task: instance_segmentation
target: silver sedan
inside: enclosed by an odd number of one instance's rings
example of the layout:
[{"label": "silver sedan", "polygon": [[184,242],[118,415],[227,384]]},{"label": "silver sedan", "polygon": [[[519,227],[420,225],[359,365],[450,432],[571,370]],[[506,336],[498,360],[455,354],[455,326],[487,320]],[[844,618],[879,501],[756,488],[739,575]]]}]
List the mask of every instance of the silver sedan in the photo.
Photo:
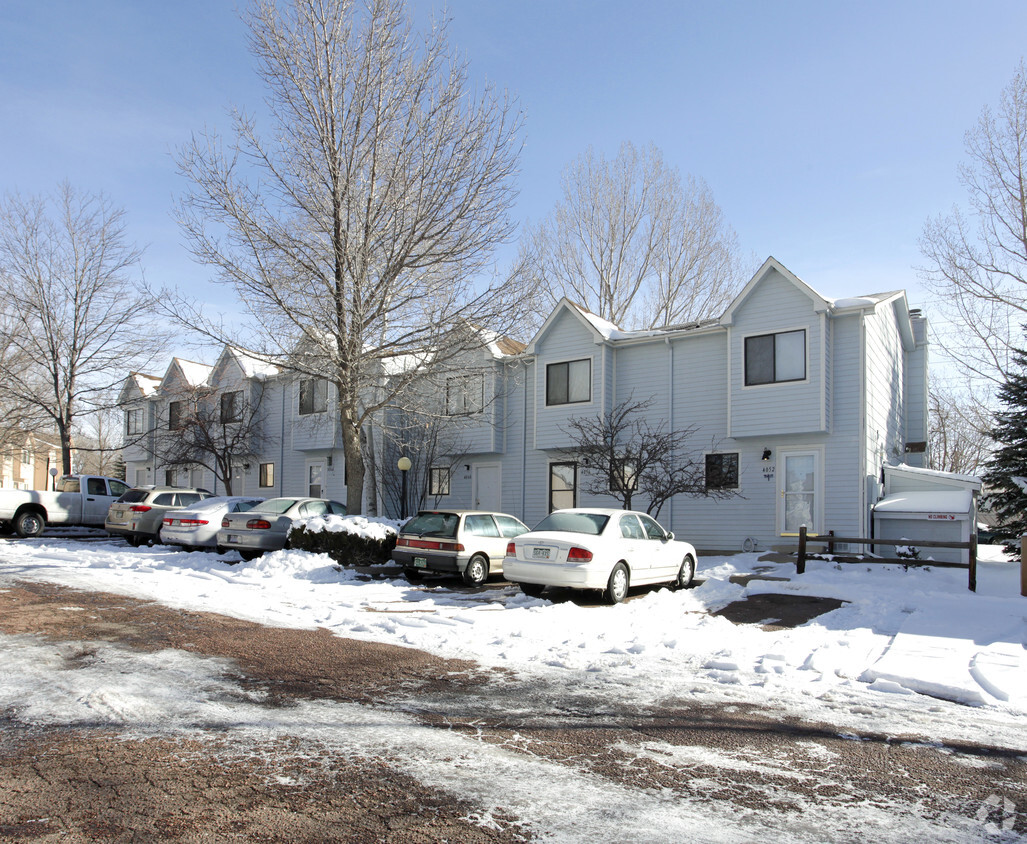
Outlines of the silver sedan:
[{"label": "silver sedan", "polygon": [[326,499],[303,497],[285,497],[266,500],[246,512],[226,514],[217,535],[217,546],[226,550],[238,550],[244,560],[252,560],[267,551],[281,550],[287,546],[289,531],[296,520],[327,514],[346,515],[346,506],[338,502]]}]

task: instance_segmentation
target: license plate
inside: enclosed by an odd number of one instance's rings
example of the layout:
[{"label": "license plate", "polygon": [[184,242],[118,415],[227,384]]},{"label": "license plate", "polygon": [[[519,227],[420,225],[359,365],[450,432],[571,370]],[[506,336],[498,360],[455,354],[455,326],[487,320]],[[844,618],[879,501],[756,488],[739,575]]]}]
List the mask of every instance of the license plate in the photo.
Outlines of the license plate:
[{"label": "license plate", "polygon": [[534,547],[532,553],[533,558],[538,559],[550,559],[550,549],[541,547]]},{"label": "license plate", "polygon": [[413,559],[413,563],[415,567],[422,568],[427,568],[427,560],[425,557],[421,557],[415,556]]},{"label": "license plate", "polygon": [[239,541],[239,537],[236,535],[227,535],[227,541],[230,543],[235,543]]}]

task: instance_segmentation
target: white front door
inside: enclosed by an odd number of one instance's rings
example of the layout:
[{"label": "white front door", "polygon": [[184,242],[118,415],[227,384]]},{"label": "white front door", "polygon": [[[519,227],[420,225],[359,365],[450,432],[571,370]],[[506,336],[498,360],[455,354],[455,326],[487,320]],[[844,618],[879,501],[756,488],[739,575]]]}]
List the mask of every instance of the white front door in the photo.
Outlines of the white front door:
[{"label": "white front door", "polygon": [[820,484],[820,451],[796,451],[792,452],[780,452],[779,479],[779,533],[787,535],[798,535],[800,527],[805,526],[810,533],[815,533],[819,530]]},{"label": "white front door", "polygon": [[472,492],[474,509],[493,511],[501,511],[501,503],[500,468],[498,464],[489,464],[485,465],[475,465],[473,476]]}]

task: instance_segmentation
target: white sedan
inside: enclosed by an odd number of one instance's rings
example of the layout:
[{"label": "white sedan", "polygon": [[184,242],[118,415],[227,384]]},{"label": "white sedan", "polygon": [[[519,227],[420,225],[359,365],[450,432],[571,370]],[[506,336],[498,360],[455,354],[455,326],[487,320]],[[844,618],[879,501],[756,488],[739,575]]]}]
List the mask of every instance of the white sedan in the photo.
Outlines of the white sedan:
[{"label": "white sedan", "polygon": [[169,513],[164,517],[160,532],[160,539],[163,543],[180,545],[188,550],[215,547],[217,534],[227,513],[247,511],[265,500],[261,497],[247,496],[218,496],[205,499],[186,508]]},{"label": "white sedan", "polygon": [[607,602],[614,604],[624,600],[630,586],[664,583],[680,588],[690,586],[695,572],[697,555],[693,545],[677,540],[646,513],[615,509],[578,508],[553,511],[531,531],[515,538],[508,544],[503,566],[504,576],[529,595],[538,597],[546,586],[601,590]]}]

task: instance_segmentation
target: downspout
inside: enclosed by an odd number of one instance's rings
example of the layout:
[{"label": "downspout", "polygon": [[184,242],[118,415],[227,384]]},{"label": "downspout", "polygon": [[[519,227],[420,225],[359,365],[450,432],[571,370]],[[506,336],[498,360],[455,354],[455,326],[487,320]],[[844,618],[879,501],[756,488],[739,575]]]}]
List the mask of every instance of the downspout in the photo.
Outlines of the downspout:
[{"label": "downspout", "polygon": [[[859,384],[860,403],[859,424],[859,431],[860,455],[858,468],[860,484],[859,512],[864,525],[862,531],[868,534],[872,529],[873,519],[868,509],[869,505],[867,498],[868,485],[867,458],[867,425],[866,420],[867,406],[866,383],[867,377],[865,311],[860,311],[859,349],[860,353]],[[869,530],[867,522],[868,517],[870,523]]]},{"label": "downspout", "polygon": [[[674,414],[674,361],[673,346],[670,337],[666,337],[665,341],[668,351],[668,415],[670,430],[672,433],[676,430]],[[674,520],[674,508],[676,496],[672,496],[667,503],[669,507],[669,512],[666,522],[670,527],[673,532]],[[672,450],[672,458],[675,457]]]},{"label": "downspout", "polygon": [[282,397],[280,431],[280,456],[278,477],[276,483],[279,497],[285,496],[283,490],[285,469],[284,465],[285,415],[285,411],[288,398],[287,392],[288,388],[288,383],[283,383],[281,393]]},{"label": "downspout", "polygon": [[528,383],[527,372],[529,364],[526,362],[524,368],[524,395],[522,413],[522,449],[521,472],[521,492],[520,515],[522,521],[526,518],[526,469],[527,447],[528,425]]}]

